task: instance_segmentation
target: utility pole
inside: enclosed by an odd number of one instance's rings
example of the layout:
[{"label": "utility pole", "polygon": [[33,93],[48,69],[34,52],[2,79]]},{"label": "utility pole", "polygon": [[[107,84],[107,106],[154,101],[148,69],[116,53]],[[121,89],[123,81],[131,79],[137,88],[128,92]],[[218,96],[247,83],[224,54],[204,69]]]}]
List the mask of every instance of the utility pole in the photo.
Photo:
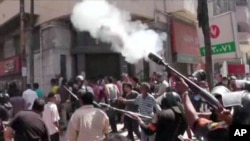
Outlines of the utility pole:
[{"label": "utility pole", "polygon": [[25,13],[24,0],[20,0],[20,44],[21,56],[22,72],[23,81],[22,82],[22,88],[24,91],[27,81],[27,80],[26,73],[25,75],[27,69],[26,68],[26,55],[25,40]]},{"label": "utility pole", "polygon": [[198,10],[197,8],[199,27],[203,28],[202,29],[203,35],[204,35],[205,53],[206,67],[206,71],[208,83],[210,89],[212,89],[214,85],[213,84],[213,71],[212,54],[211,44],[210,33],[209,18],[208,13],[208,9],[207,0],[198,0]]},{"label": "utility pole", "polygon": [[29,69],[30,75],[29,73],[30,79],[30,84],[33,84],[34,82],[34,23],[35,25],[34,16],[34,0],[30,0],[30,27],[31,31],[30,36],[31,41],[30,39],[29,51],[30,55],[29,53]]}]

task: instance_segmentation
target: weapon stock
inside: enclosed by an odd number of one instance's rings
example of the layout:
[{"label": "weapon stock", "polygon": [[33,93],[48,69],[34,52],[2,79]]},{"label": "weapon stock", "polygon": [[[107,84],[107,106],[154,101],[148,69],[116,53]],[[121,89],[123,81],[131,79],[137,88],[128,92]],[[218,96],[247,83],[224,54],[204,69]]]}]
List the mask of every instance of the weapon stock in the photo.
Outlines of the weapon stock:
[{"label": "weapon stock", "polygon": [[168,65],[164,60],[164,59],[157,55],[153,53],[149,53],[148,58],[151,59],[151,60],[159,65],[163,65],[164,66],[169,70],[173,72],[181,78],[184,79],[185,82],[190,86],[192,86],[199,91],[200,91],[200,95],[215,109],[219,110],[223,107],[221,103],[211,94],[207,91],[202,88],[190,80],[175,69]]},{"label": "weapon stock", "polygon": [[99,103],[100,105],[111,109],[125,114],[132,118],[134,114],[135,115],[138,116],[142,118],[151,120],[152,118],[152,117],[139,114],[139,113],[132,112],[120,109],[113,107],[111,105],[103,103]]}]

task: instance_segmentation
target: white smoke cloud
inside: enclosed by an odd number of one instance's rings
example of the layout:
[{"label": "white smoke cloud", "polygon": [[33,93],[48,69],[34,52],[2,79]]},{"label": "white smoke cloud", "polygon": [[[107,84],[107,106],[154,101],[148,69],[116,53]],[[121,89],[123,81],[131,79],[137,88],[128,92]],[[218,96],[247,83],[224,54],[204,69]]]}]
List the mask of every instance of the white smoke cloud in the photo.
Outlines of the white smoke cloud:
[{"label": "white smoke cloud", "polygon": [[154,31],[148,28],[146,24],[144,24],[139,21],[131,21],[131,17],[129,13],[121,10],[104,0],[83,0],[83,1],[75,5],[72,12],[71,19],[72,23],[77,30],[81,31],[85,31],[89,32],[92,37],[101,41],[113,44],[112,45],[112,49],[117,52],[121,53],[125,58],[127,62],[131,63],[135,63],[141,59],[146,58],[149,52],[158,53],[162,51],[163,47],[163,41],[167,38],[162,38],[162,36]]}]

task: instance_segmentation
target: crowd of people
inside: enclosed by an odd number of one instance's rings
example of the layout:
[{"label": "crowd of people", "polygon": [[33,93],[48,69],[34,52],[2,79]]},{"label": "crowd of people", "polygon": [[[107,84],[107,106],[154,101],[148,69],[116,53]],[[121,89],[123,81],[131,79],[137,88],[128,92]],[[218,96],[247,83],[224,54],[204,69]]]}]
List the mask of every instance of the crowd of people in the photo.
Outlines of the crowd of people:
[{"label": "crowd of people", "polygon": [[[231,91],[242,91],[243,85],[236,83],[237,79],[235,76],[225,77],[219,74],[215,75],[216,84],[214,89],[208,88],[205,71],[199,70],[187,77],[206,91],[211,91],[211,95],[218,99],[224,107],[217,109],[213,109],[205,99],[201,97],[200,92],[191,85],[186,83],[183,79],[172,73],[167,74],[158,72],[153,73],[151,79],[147,82],[140,82],[138,78],[123,74],[120,80],[116,80],[112,77],[107,76],[96,81],[87,81],[84,77],[80,75],[76,77],[75,81],[69,82],[65,79],[61,77],[57,79],[51,79],[51,90],[47,95],[40,89],[38,82],[32,85],[28,84],[26,90],[21,93],[17,88],[15,83],[10,83],[9,88],[5,93],[0,94],[0,128],[0,140],[11,141],[13,140],[18,141],[59,141],[61,135],[65,132],[67,141],[75,141],[128,140],[135,141],[136,138],[142,141],[169,141],[201,139],[206,138],[210,141],[224,141],[228,140],[228,126],[236,121],[231,111],[234,107],[228,102],[230,106],[223,103]],[[127,130],[127,138],[119,137],[117,126],[119,124],[124,124],[122,130]],[[248,114],[243,112],[239,112],[241,123],[248,124],[247,119]],[[126,110],[126,113],[115,110],[115,108]],[[183,133],[187,133],[187,138],[183,139]],[[111,107],[103,107],[103,103]]]}]

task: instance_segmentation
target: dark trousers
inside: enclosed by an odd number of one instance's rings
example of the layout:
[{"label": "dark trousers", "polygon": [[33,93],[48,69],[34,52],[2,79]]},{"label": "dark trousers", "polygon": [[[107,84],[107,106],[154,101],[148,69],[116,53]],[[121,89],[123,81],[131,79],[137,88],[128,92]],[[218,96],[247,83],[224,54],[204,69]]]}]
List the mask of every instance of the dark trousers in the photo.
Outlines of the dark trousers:
[{"label": "dark trousers", "polygon": [[60,141],[60,136],[58,132],[52,135],[50,135],[50,141]]},{"label": "dark trousers", "polygon": [[139,130],[139,126],[138,122],[126,116],[124,118],[126,129],[127,127],[128,133],[128,138],[133,141],[135,140],[133,134],[134,133],[136,134],[138,138],[140,138],[140,134],[141,135]]},{"label": "dark trousers", "polygon": [[111,109],[110,108],[107,112],[107,114],[109,118],[110,125],[112,130],[112,132],[117,132],[117,122],[116,115],[117,117],[117,112]]}]

